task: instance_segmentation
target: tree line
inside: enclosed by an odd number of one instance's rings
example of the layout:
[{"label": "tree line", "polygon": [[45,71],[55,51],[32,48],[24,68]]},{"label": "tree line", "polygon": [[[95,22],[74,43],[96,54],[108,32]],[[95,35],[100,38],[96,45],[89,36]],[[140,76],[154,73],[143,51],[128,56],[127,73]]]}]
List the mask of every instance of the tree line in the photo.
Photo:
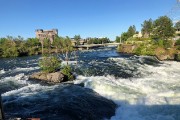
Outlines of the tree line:
[{"label": "tree line", "polygon": [[40,41],[39,39],[35,38],[29,38],[25,40],[23,37],[20,36],[16,37],[8,36],[4,38],[0,38],[0,56],[1,58],[6,57],[16,57],[32,55],[42,54],[53,53],[58,53],[60,52],[68,54],[68,52],[73,50],[72,43],[71,45],[71,40],[69,37],[65,37],[55,36],[53,43],[51,44],[49,39],[48,38]]},{"label": "tree line", "polygon": [[[127,32],[122,33],[120,37],[116,37],[116,42],[119,42],[121,37],[121,40],[125,44],[120,45],[118,50],[121,52],[134,53],[132,54],[141,55],[150,55],[157,56],[160,60],[164,59],[168,60],[172,60],[177,59],[175,60],[180,60],[180,57],[176,57],[176,56],[180,56],[179,54],[180,52],[180,21],[173,24],[173,21],[169,18],[166,16],[161,16],[155,20],[149,19],[150,20],[145,20],[141,25],[142,27],[141,32],[141,36],[134,36],[134,34],[138,34],[139,33],[134,25],[129,27],[127,31]],[[126,47],[124,46],[129,46],[126,44],[129,44],[133,46],[133,48],[125,49]]]},{"label": "tree line", "polygon": [[[157,40],[161,39],[166,40],[174,37],[175,35],[175,31],[178,29],[180,29],[180,22],[178,22],[174,25],[172,20],[168,17],[166,16],[162,16],[158,18],[155,20],[151,20],[153,19],[146,20],[141,24],[142,28],[141,31],[143,39],[144,38],[149,38]],[[116,38],[116,42],[120,42],[120,38],[121,38],[121,42],[122,40],[123,42],[128,40],[129,38],[133,37],[134,34],[138,34],[140,32],[136,31],[136,27],[133,25],[128,28],[127,32],[123,32],[120,36],[121,37],[117,36]]]},{"label": "tree line", "polygon": [[[73,47],[71,42],[71,38],[67,36],[65,37],[63,37],[56,35],[52,43],[50,41],[48,38],[40,40],[37,38],[30,38],[24,39],[24,38],[20,36],[16,37],[9,36],[2,38],[0,38],[0,58],[11,57],[18,57],[25,56],[42,54],[59,53],[65,53],[66,57],[67,56],[69,52],[73,50]],[[108,43],[110,42],[109,38],[105,37],[103,38],[89,38],[85,40],[87,40],[87,44],[99,44]],[[78,45],[80,44],[81,36],[79,35],[75,35],[74,38],[74,40],[76,40]]]},{"label": "tree line", "polygon": [[[86,38],[85,40],[87,43],[88,44],[100,44],[109,43],[110,41],[110,39],[106,37],[99,38],[95,37],[94,38],[88,37],[90,38]],[[77,45],[80,45],[81,36],[80,35],[76,35],[75,34],[74,39],[77,43]]]},{"label": "tree line", "polygon": [[99,44],[110,43],[110,42],[109,38],[105,37],[103,38],[88,38],[87,44]]}]

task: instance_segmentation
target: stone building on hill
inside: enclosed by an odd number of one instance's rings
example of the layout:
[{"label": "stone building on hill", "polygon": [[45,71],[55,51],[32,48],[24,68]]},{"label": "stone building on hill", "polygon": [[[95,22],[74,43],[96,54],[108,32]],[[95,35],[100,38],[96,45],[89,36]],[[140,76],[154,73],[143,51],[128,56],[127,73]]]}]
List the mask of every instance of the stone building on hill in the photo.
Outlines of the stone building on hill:
[{"label": "stone building on hill", "polygon": [[54,39],[57,34],[58,36],[58,29],[46,30],[41,29],[37,29],[35,32],[36,36],[36,39],[37,37],[40,41],[45,39],[49,39],[52,45]]}]

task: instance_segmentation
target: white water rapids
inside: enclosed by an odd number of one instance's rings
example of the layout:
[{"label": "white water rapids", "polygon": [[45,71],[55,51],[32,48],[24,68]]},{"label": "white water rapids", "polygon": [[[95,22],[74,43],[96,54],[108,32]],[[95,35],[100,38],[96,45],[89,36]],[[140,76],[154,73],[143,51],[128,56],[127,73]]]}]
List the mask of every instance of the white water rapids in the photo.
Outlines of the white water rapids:
[{"label": "white water rapids", "polygon": [[[139,66],[139,68],[144,74],[144,76],[139,78],[132,78],[128,79],[116,78],[113,76],[108,75],[106,76],[94,76],[90,77],[78,76],[76,83],[85,82],[85,87],[92,89],[97,92],[101,95],[105,97],[114,101],[118,106],[116,111],[116,115],[111,118],[111,120],[179,120],[180,118],[179,114],[180,114],[179,108],[180,104],[180,62],[164,62],[161,66],[156,67],[148,65],[143,66]],[[130,61],[123,59],[115,59],[111,59],[118,64],[125,64]],[[148,74],[145,73],[148,72]]]},{"label": "white water rapids", "polygon": [[[79,62],[80,69],[83,73],[87,72],[87,74],[77,74],[77,79],[75,80],[75,84],[84,83],[85,87],[91,89],[95,91],[104,97],[113,101],[118,105],[115,115],[111,117],[111,120],[180,120],[180,62],[171,61],[161,62],[161,64],[146,64],[147,61],[144,61],[143,57],[131,56],[133,57],[124,57],[120,55],[114,50],[106,50],[101,51],[97,51],[87,52],[81,53],[80,64]],[[3,93],[2,96],[6,105],[17,100],[23,101],[25,97],[34,95],[33,99],[46,98],[49,94],[48,91],[52,91],[59,86],[57,85],[47,86],[42,84],[29,82],[28,77],[31,72],[40,68],[37,65],[37,59],[36,57],[31,60],[24,58],[22,64],[17,63],[23,60],[11,60],[9,61],[5,60],[1,67],[6,63],[8,64],[4,67],[0,68],[0,89]],[[13,65],[16,63],[18,65]]]}]

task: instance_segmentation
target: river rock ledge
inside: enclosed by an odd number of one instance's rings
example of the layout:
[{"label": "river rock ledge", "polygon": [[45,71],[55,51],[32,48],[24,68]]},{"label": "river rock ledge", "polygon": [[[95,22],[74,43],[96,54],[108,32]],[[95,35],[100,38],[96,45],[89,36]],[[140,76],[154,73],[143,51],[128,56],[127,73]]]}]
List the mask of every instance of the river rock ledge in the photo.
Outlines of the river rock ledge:
[{"label": "river rock ledge", "polygon": [[32,79],[44,81],[46,82],[59,83],[63,82],[68,81],[68,77],[61,72],[59,71],[57,72],[52,73],[38,72],[32,74],[32,76],[31,74],[29,78]]}]

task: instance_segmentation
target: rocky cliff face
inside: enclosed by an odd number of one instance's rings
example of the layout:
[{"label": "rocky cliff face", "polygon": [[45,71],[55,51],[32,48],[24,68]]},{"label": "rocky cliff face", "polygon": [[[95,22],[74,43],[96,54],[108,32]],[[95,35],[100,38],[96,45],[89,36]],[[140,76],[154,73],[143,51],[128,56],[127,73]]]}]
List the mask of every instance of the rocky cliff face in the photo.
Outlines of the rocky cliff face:
[{"label": "rocky cliff face", "polygon": [[156,48],[155,51],[155,55],[158,59],[162,61],[165,60],[175,60],[175,51],[177,51],[172,48],[171,49],[157,48]]},{"label": "rocky cliff face", "polygon": [[133,53],[133,51],[136,47],[136,45],[128,44],[121,44],[123,45],[119,46],[119,52],[126,53]]},{"label": "rocky cliff face", "polygon": [[[153,54],[155,55],[153,56],[156,56],[158,60],[162,61],[167,60],[173,60],[180,61],[180,53],[175,53],[178,51],[174,48],[171,48],[167,49],[160,47],[159,47],[155,49]],[[129,44],[123,44],[119,46],[118,51],[123,53],[134,54],[135,54],[134,51],[138,46],[137,45]]]}]

